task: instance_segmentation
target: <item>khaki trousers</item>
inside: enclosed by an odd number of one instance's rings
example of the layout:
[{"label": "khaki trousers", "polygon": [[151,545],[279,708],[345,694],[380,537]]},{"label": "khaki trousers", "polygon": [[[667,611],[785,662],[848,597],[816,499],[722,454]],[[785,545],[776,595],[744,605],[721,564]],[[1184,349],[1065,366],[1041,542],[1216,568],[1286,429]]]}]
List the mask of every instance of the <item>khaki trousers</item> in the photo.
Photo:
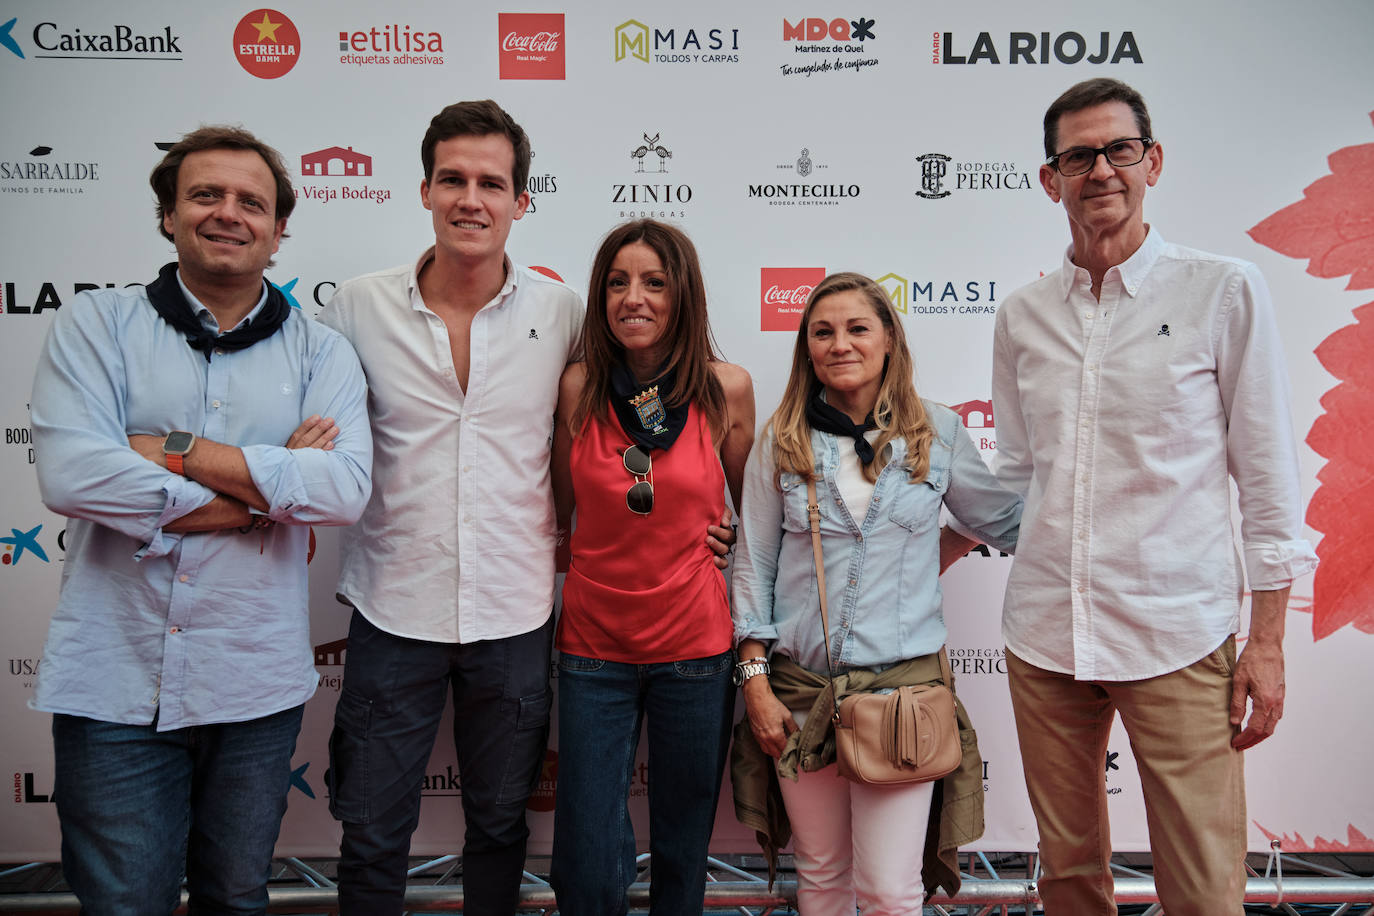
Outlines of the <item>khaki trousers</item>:
[{"label": "khaki trousers", "polygon": [[1236,729],[1229,723],[1229,700],[1236,653],[1234,638],[1230,636],[1217,650],[1186,668],[1153,678],[1123,682],[1087,682],[1036,667],[1007,652],[1009,681],[1026,781],[1038,828],[1042,876],[1039,887],[1047,916],[1115,916],[1105,769],[1108,736],[1115,712],[1121,715],[1140,774],[1158,894],[1168,916],[1243,916],[1246,836],[1243,755],[1229,746]]}]

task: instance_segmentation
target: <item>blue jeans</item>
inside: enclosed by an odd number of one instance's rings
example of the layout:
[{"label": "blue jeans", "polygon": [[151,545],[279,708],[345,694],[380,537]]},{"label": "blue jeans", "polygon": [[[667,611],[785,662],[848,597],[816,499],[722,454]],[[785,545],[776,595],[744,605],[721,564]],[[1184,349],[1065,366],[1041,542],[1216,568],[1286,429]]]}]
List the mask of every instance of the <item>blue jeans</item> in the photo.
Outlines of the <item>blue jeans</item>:
[{"label": "blue jeans", "polygon": [[511,916],[518,904],[528,833],[524,808],[540,771],[547,745],[551,693],[548,679],[553,621],[517,636],[462,644],[437,643],[398,637],[380,630],[354,610],[350,627],[343,684],[330,740],[330,809],[344,827],[338,868],[341,915],[379,916],[402,913],[411,836],[419,822],[423,779],[450,687],[454,697],[454,732],[466,829],[463,848],[464,912],[478,916]]},{"label": "blue jeans", "polygon": [[551,880],[562,916],[612,916],[627,913],[626,891],[635,877],[635,838],[627,806],[641,724],[647,714],[651,873],[650,911],[653,916],[700,915],[703,906],[707,856],[730,733],[735,689],[731,681],[733,651],[714,656],[670,663],[635,665],[561,654],[559,662],[559,744],[557,801]]},{"label": "blue jeans", "polygon": [[55,800],[61,826],[63,871],[86,916],[171,913],[179,904],[183,870],[189,894],[190,914],[264,914],[271,858],[287,803],[292,757],[304,707],[299,706],[247,722],[195,726],[159,733],[154,726],[125,725],[60,714],[53,717],[55,757]]}]

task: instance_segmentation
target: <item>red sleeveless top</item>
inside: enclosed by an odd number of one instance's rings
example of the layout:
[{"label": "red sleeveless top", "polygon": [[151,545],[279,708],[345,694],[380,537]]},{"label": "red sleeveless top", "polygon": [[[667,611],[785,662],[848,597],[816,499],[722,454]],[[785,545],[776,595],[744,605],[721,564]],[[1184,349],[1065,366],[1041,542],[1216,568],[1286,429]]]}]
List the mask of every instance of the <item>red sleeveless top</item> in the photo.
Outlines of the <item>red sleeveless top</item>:
[{"label": "red sleeveless top", "polygon": [[611,411],[608,424],[590,418],[572,444],[570,460],[577,510],[556,643],[559,650],[582,656],[632,664],[660,663],[716,655],[731,648],[733,636],[724,580],[705,541],[707,525],[719,523],[724,510],[724,477],[704,414],[692,403],[684,429],[669,450],[652,450],[653,510],[645,517],[629,510],[624,496],[636,479],[623,467],[623,451],[633,443]]}]

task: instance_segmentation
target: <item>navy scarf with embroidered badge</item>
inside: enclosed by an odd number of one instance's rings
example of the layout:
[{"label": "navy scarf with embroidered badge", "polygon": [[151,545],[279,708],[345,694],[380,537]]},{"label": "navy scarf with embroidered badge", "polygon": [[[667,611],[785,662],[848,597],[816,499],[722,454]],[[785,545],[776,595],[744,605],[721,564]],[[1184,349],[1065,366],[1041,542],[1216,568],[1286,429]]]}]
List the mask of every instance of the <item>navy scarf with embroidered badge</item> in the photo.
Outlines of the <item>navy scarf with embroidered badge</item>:
[{"label": "navy scarf with embroidered badge", "polygon": [[865,439],[864,432],[877,428],[874,416],[870,411],[862,426],[855,424],[848,415],[824,401],[821,396],[824,387],[818,382],[813,388],[806,406],[806,416],[812,428],[838,436],[848,436],[854,440],[855,450],[862,463],[866,466],[873,461],[875,453],[872,444]]},{"label": "navy scarf with embroidered badge", "polygon": [[623,363],[616,363],[611,370],[611,403],[623,429],[635,442],[647,448],[669,449],[685,426],[689,410],[687,404],[667,408],[663,400],[673,392],[676,372],[670,369],[662,369],[649,385],[641,385],[636,382],[633,375]]},{"label": "navy scarf with embroidered badge", "polygon": [[276,332],[289,316],[291,308],[284,295],[273,284],[267,283],[267,300],[261,311],[248,322],[225,334],[217,335],[205,326],[195,314],[176,277],[178,262],[170,262],[160,269],[157,279],[147,285],[146,290],[150,303],[167,323],[186,336],[190,347],[201,351],[209,363],[214,349],[237,350],[246,348]]}]

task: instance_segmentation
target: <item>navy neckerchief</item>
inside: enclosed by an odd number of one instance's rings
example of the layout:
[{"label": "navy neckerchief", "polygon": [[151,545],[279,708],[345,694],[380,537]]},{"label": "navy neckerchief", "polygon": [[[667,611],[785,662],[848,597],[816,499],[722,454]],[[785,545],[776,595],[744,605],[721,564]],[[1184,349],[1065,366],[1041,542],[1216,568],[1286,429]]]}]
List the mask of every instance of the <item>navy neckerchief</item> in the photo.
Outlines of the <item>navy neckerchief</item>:
[{"label": "navy neckerchief", "polygon": [[237,350],[246,348],[276,332],[289,316],[291,308],[284,295],[273,284],[267,283],[267,300],[261,311],[248,322],[225,334],[214,334],[195,314],[176,277],[178,262],[171,262],[161,268],[157,278],[145,287],[150,302],[164,321],[186,336],[188,343],[193,349],[201,350],[208,363],[214,349]]},{"label": "navy neckerchief", "polygon": [[866,431],[878,428],[872,411],[867,416],[863,425],[856,424],[842,411],[822,400],[823,385],[818,382],[813,388],[806,406],[806,416],[812,428],[838,436],[851,437],[854,441],[855,450],[863,465],[869,465],[874,459],[874,448],[863,435]]},{"label": "navy neckerchief", "polygon": [[671,407],[666,406],[664,399],[672,393],[675,382],[675,370],[663,367],[648,385],[639,385],[626,365],[618,362],[611,369],[611,404],[624,431],[637,443],[649,449],[658,448],[666,451],[674,442],[685,426],[689,410],[686,403]]}]

